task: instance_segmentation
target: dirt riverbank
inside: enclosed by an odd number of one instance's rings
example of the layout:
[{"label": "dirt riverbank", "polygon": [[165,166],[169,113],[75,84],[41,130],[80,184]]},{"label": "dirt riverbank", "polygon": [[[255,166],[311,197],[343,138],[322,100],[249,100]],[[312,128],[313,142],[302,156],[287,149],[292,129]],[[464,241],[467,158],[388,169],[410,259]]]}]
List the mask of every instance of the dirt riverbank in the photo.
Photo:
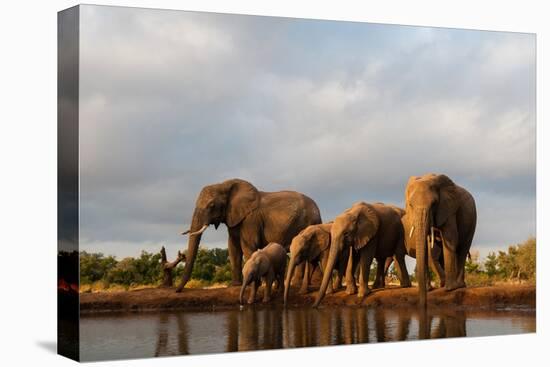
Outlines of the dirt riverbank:
[{"label": "dirt riverbank", "polygon": [[[187,289],[177,294],[173,288],[150,288],[131,291],[86,293],[80,293],[80,309],[82,313],[128,311],[146,311],[179,309],[186,310],[218,310],[238,307],[239,286],[213,289]],[[428,303],[430,307],[496,308],[511,307],[523,307],[534,308],[536,303],[536,289],[534,285],[500,285],[487,287],[473,287],[447,292],[442,289],[432,290],[428,295]],[[322,307],[335,306],[404,307],[416,306],[418,301],[417,289],[413,287],[405,289],[396,287],[374,290],[363,300],[359,300],[356,295],[348,295],[342,290],[326,296],[322,303]],[[289,307],[299,307],[312,305],[317,293],[314,289],[306,295],[297,295],[297,290],[293,289],[289,297]],[[272,304],[282,304],[282,294],[277,294]],[[260,288],[258,296],[262,296]]]}]

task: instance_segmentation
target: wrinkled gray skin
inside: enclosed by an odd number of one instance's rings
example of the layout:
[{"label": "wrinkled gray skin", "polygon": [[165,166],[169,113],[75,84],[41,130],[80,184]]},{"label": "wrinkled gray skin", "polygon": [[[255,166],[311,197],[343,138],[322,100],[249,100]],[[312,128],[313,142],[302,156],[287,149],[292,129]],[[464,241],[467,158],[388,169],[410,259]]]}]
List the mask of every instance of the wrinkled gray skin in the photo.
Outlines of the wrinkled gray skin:
[{"label": "wrinkled gray skin", "polygon": [[[403,218],[403,223],[405,234],[405,244],[409,251],[414,249],[417,261],[417,275],[419,290],[419,306],[426,306],[428,282],[427,271],[427,261],[435,268],[447,291],[465,287],[464,274],[464,267],[471,245],[475,230],[477,218],[475,201],[472,195],[465,189],[457,185],[448,177],[444,175],[428,174],[423,176],[412,176],[408,181],[405,192],[406,214]],[[441,236],[440,245],[443,251],[443,257],[444,275],[441,274],[441,270],[434,261],[435,254],[427,249],[431,248],[428,242],[432,238],[432,232],[435,237]],[[434,248],[438,246],[436,239]]]},{"label": "wrinkled gray skin", "polygon": [[[305,262],[310,265],[306,269],[312,268],[312,273],[318,265],[323,273],[328,259],[330,246],[330,233],[332,226],[332,222],[329,223],[311,225],[302,230],[292,241],[290,248],[290,258],[285,281],[284,304],[286,305],[291,286],[291,281],[295,267]],[[347,252],[340,257],[337,275],[334,286],[337,290],[341,285],[342,279],[344,275],[348,255]],[[304,274],[304,278],[302,289],[300,289],[300,294],[307,293],[307,287],[303,286],[309,283],[309,278],[305,278],[309,276],[309,271]],[[327,293],[332,293],[332,283],[329,283]]]},{"label": "wrinkled gray skin", "polygon": [[[441,239],[437,236],[434,245],[435,246],[431,249],[430,266],[436,275],[437,274],[440,280],[440,287],[444,287],[444,281],[445,283],[443,268],[443,253]],[[392,263],[392,262],[396,261],[394,257],[390,257],[386,259],[384,266],[377,266],[377,275],[373,285],[373,289],[385,287],[385,279],[388,270]],[[408,233],[411,229],[409,224],[410,222],[403,209],[396,206],[390,206],[400,215],[404,231],[404,235]],[[413,258],[416,258],[416,249],[412,247],[410,241],[404,243],[410,246],[406,247],[407,255]],[[432,258],[435,261],[431,261]]]},{"label": "wrinkled gray skin", "polygon": [[182,234],[190,232],[188,241],[187,260],[183,273],[182,280],[177,290],[179,292],[184,288],[190,277],[199,246],[202,232],[211,224],[217,229],[222,222],[228,227],[228,245],[229,257],[231,264],[233,285],[241,285],[242,258],[248,259],[253,252],[271,242],[280,243],[285,249],[289,248],[292,238],[308,225],[321,223],[321,218],[319,210],[315,202],[305,195],[294,191],[262,192],[250,183],[240,179],[231,179],[221,183],[205,186],[197,198],[190,229]]},{"label": "wrinkled gray skin", "polygon": [[345,249],[350,249],[352,262],[347,265],[346,273],[347,293],[356,293],[356,288],[354,276],[356,268],[360,266],[360,273],[358,297],[363,299],[370,291],[368,287],[368,279],[371,265],[374,258],[381,264],[385,262],[386,258],[395,256],[397,260],[397,268],[402,286],[410,286],[410,281],[406,270],[404,258],[405,254],[405,247],[403,243],[403,230],[400,215],[393,206],[389,206],[381,203],[369,204],[362,202],[358,202],[335,218],[331,231],[331,244],[322,282],[314,307],[318,306],[325,294],[336,262]]},{"label": "wrinkled gray skin", "polygon": [[269,302],[271,299],[271,293],[273,282],[277,280],[277,289],[280,290],[283,283],[287,258],[285,248],[277,243],[270,243],[265,248],[255,251],[246,262],[242,271],[243,279],[239,299],[240,304],[242,305],[245,291],[248,285],[251,285],[251,290],[249,295],[248,304],[255,303],[257,289],[260,287],[263,278],[265,286],[263,302]]},{"label": "wrinkled gray skin", "polygon": [[[397,263],[395,256],[386,258],[384,263],[379,263],[377,258],[377,273],[372,287],[373,289],[384,288],[385,286],[385,278],[387,274],[389,268],[394,261]],[[403,209],[396,206],[387,204],[387,206],[393,209],[399,216],[401,219],[405,215],[405,211]],[[400,285],[403,287],[411,287],[410,281]]]}]

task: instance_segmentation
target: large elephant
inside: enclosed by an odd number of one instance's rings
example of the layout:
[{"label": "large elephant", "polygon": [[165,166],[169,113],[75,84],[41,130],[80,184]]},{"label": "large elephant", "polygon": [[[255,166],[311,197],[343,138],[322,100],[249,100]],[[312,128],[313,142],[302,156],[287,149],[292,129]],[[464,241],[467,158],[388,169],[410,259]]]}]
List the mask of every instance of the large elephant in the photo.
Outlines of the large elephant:
[{"label": "large elephant", "polygon": [[400,216],[394,207],[380,203],[370,204],[358,202],[335,218],[331,231],[331,244],[327,264],[324,270],[322,283],[314,307],[318,306],[325,294],[337,259],[342,257],[345,249],[350,249],[353,260],[347,267],[346,274],[346,281],[349,293],[355,293],[355,281],[354,277],[356,266],[360,265],[360,276],[358,297],[362,298],[368,294],[368,279],[372,260],[376,257],[378,264],[383,264],[386,259],[395,255],[402,286],[410,284],[404,260],[405,252],[403,241],[403,229]]},{"label": "large elephant", "polygon": [[[305,262],[309,265],[304,274],[303,287],[300,292],[304,294],[307,290],[308,278],[310,272],[309,267],[313,271],[318,265],[322,271],[325,269],[329,254],[331,235],[332,222],[314,225],[310,225],[300,232],[292,241],[290,248],[290,258],[285,282],[284,303],[287,304],[291,281],[295,267]],[[340,257],[340,262],[338,268],[338,272],[335,283],[335,288],[340,287],[348,257],[347,253]],[[329,284],[329,294],[332,290],[332,284]]]},{"label": "large elephant", "polygon": [[419,177],[414,176],[409,179],[405,191],[406,213],[404,217],[405,237],[406,248],[415,249],[417,262],[417,277],[419,289],[419,305],[426,306],[428,281],[427,272],[427,261],[434,263],[433,259],[428,259],[434,254],[429,250],[439,239],[443,254],[444,275],[441,279],[445,286],[445,290],[453,290],[465,286],[464,277],[464,266],[471,245],[475,230],[477,217],[474,198],[467,190],[457,185],[446,175],[427,174]]},{"label": "large elephant", "polygon": [[288,250],[293,237],[308,225],[321,223],[320,212],[315,202],[305,195],[294,191],[262,192],[250,183],[240,179],[231,179],[223,182],[203,187],[196,201],[190,229],[181,234],[189,234],[187,260],[183,273],[182,281],[176,290],[180,293],[190,278],[202,234],[209,225],[213,224],[217,230],[220,223],[224,223],[228,230],[228,248],[232,271],[233,285],[240,285],[242,281],[241,275],[242,257],[249,258],[254,251],[265,246],[271,242],[279,243]]}]

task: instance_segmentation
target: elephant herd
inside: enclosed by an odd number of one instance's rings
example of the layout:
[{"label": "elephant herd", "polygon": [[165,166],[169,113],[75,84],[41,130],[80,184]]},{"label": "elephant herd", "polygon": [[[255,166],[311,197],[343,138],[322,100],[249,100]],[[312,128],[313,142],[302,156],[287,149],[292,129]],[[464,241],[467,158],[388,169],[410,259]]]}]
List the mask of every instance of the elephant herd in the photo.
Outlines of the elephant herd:
[{"label": "elephant herd", "polygon": [[[465,286],[464,269],[476,226],[476,206],[472,195],[445,175],[427,174],[410,177],[405,189],[405,208],[379,203],[357,202],[327,223],[322,223],[319,208],[313,200],[305,195],[294,191],[262,192],[245,180],[233,179],[204,187],[197,198],[190,229],[181,234],[189,234],[187,260],[177,292],[181,292],[190,277],[202,235],[209,225],[225,224],[228,230],[228,249],[232,272],[232,285],[242,285],[239,299],[242,305],[245,288],[250,285],[249,303],[254,302],[257,288],[265,281],[264,302],[271,300],[271,287],[276,280],[279,290],[284,283],[284,301],[286,305],[295,268],[302,267],[301,292],[307,291],[311,273],[316,267],[322,272],[322,281],[314,305],[318,306],[327,292],[341,287],[345,277],[346,292],[362,298],[369,294],[368,282],[371,263],[375,258],[378,265],[374,287],[384,286],[385,272],[393,260],[402,287],[410,287],[411,283],[405,264],[405,254],[417,259],[416,274],[419,291],[419,305],[426,306],[429,283],[428,266],[439,277],[440,285],[449,291]],[[287,251],[290,255],[287,268]],[[243,267],[243,257],[247,260]]]}]

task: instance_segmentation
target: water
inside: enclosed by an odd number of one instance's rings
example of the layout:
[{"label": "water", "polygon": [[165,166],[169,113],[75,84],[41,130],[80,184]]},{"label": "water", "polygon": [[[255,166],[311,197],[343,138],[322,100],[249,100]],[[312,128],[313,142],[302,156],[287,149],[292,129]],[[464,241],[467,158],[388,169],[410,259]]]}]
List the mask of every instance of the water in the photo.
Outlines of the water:
[{"label": "water", "polygon": [[254,350],[364,343],[454,337],[503,335],[535,332],[535,310],[469,311],[440,310],[421,313],[414,309],[408,309],[324,308],[318,310],[310,308],[291,309],[246,307],[243,311],[235,310],[208,312],[189,312],[185,311],[133,313],[115,313],[95,315],[82,315],[80,323],[80,341],[81,359],[85,361],[228,352]]}]

